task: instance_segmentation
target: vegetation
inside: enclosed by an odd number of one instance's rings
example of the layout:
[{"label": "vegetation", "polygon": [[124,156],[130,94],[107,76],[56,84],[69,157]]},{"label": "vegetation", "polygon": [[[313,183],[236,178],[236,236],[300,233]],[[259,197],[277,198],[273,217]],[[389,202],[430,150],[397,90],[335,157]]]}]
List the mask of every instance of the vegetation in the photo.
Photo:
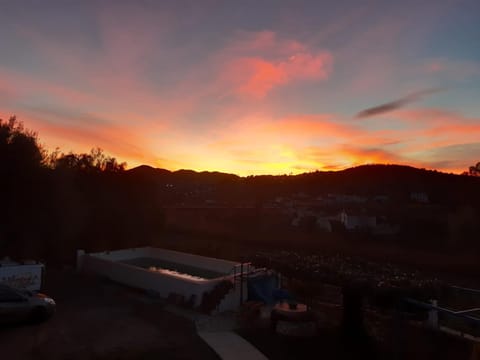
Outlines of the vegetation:
[{"label": "vegetation", "polygon": [[0,179],[0,257],[7,256],[19,258],[39,258],[47,261],[68,262],[74,259],[76,249],[82,248],[90,251],[136,245],[148,244],[151,239],[162,227],[163,219],[160,200],[154,196],[156,190],[140,182],[132,182],[125,171],[126,163],[120,163],[113,157],[105,155],[101,149],[97,148],[86,154],[60,153],[58,149],[52,152],[46,151],[39,143],[37,134],[25,128],[14,116],[7,121],[0,120],[0,165],[3,173]]},{"label": "vegetation", "polygon": [[479,161],[476,165],[472,166],[469,167],[468,171],[463,173],[465,175],[476,176],[480,176],[480,163]]}]

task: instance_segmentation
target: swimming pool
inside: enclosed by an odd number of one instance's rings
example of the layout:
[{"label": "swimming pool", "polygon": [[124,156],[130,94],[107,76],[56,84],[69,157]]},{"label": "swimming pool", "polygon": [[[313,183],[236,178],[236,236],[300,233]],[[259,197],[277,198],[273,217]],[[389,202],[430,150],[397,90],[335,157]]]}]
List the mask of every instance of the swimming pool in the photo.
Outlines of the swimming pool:
[{"label": "swimming pool", "polygon": [[225,276],[225,274],[207,269],[178,263],[156,258],[141,257],[120,261],[123,263],[143,268],[152,271],[162,272],[168,274],[179,276],[196,280],[214,279]]},{"label": "swimming pool", "polygon": [[[86,253],[82,250],[77,250],[77,268],[83,271],[100,275],[119,283],[140,289],[144,289],[166,299],[171,295],[181,295],[187,301],[192,301],[193,309],[201,306],[205,294],[210,293],[226,280],[234,282],[234,274],[232,270],[237,268],[241,263],[159,248],[144,247],[91,253]],[[248,290],[246,282],[242,285],[237,284],[226,293],[217,305],[215,311],[219,312],[237,309],[241,298],[244,302],[248,297]]]}]

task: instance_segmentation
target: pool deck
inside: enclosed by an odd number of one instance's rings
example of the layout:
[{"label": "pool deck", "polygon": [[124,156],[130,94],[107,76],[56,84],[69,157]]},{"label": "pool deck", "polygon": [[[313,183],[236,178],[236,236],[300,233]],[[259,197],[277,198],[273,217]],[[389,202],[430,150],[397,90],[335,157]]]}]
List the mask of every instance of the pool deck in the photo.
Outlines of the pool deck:
[{"label": "pool deck", "polygon": [[268,358],[264,355],[255,347],[243,338],[234,332],[236,325],[235,314],[231,313],[220,314],[213,316],[204,315],[194,311],[180,308],[170,305],[166,305],[165,310],[184,317],[194,322],[196,326],[198,335],[218,354],[221,359],[228,360],[243,360],[247,359],[258,360],[267,360]]},{"label": "pool deck", "polygon": [[252,360],[268,360],[268,358],[252,345],[244,339],[232,331],[207,332],[199,332],[198,335],[224,360],[243,360],[247,359]]}]

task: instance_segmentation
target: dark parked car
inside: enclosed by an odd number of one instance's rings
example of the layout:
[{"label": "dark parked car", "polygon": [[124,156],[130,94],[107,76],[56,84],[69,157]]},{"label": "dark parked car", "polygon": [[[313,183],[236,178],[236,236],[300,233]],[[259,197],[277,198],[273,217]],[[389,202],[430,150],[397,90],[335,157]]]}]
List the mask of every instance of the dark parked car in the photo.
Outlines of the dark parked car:
[{"label": "dark parked car", "polygon": [[25,290],[16,289],[6,285],[0,284],[0,322],[1,324],[27,321],[38,322],[45,320],[54,314],[56,305],[54,300],[46,295]]}]

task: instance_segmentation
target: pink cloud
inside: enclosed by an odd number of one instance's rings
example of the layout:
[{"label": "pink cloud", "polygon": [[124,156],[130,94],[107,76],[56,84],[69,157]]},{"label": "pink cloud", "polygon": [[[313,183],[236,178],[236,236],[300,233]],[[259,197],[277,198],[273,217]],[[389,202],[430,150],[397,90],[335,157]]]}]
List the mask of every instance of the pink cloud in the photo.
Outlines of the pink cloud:
[{"label": "pink cloud", "polygon": [[333,56],[329,51],[309,49],[307,45],[291,39],[279,39],[272,31],[263,31],[256,33],[240,33],[241,37],[219,53],[219,58],[224,65],[221,75],[221,81],[227,83],[237,95],[255,99],[262,99],[275,88],[296,81],[305,81],[324,80],[330,75],[333,65]]},{"label": "pink cloud", "polygon": [[94,97],[87,93],[60,84],[50,79],[43,79],[38,76],[25,74],[0,67],[0,80],[1,78],[0,88],[6,89],[12,98],[19,99],[34,94],[40,94],[47,95],[63,103],[66,103],[73,106],[90,103],[94,100]]},{"label": "pink cloud", "polygon": [[[113,10],[109,8],[103,8],[97,15],[97,34],[101,45],[97,49],[86,43],[87,39],[81,36],[68,43],[60,41],[42,33],[37,32],[33,29],[23,28],[18,30],[28,44],[36,51],[39,59],[55,67],[56,73],[52,76],[44,76],[43,82],[51,84],[58,87],[66,88],[68,84],[74,84],[75,88],[70,87],[71,92],[82,93],[89,97],[87,104],[91,107],[95,106],[112,107],[112,102],[118,108],[127,104],[122,100],[127,99],[146,112],[154,110],[161,106],[157,95],[148,80],[148,63],[151,59],[154,49],[151,44],[162,42],[168,23],[165,18],[149,14],[147,10],[137,6],[121,5]],[[46,90],[51,90],[51,85]]]},{"label": "pink cloud", "polygon": [[324,80],[329,76],[332,68],[333,59],[330,53],[326,52],[321,52],[314,55],[307,53],[300,53],[294,54],[287,59],[282,61],[268,61],[262,58],[243,58],[232,60],[224,71],[228,74],[226,76],[232,84],[236,93],[257,99],[262,99],[272,90],[276,87],[295,81],[304,80]]},{"label": "pink cloud", "polygon": [[445,65],[438,61],[433,61],[426,64],[425,65],[425,70],[429,73],[435,73],[443,71],[445,69]]},{"label": "pink cloud", "polygon": [[469,117],[457,112],[440,109],[431,108],[427,109],[419,109],[399,110],[392,113],[399,121],[407,124],[411,132],[416,132],[420,135],[426,136],[433,140],[436,137],[443,137],[451,141],[463,139],[464,140],[480,136],[480,119]]},{"label": "pink cloud", "polygon": [[451,81],[459,81],[468,79],[472,77],[476,77],[480,76],[480,62],[467,60],[455,60],[443,58],[429,59],[423,64],[422,69],[425,73]]},{"label": "pink cloud", "polygon": [[241,31],[237,32],[235,37],[223,51],[227,53],[247,56],[263,54],[263,55],[278,56],[287,56],[293,53],[306,51],[308,47],[304,44],[294,39],[280,39],[274,31],[264,30],[265,31],[251,32]]},{"label": "pink cloud", "polygon": [[[460,113],[436,108],[428,108],[426,109],[404,109],[393,112],[392,115],[395,120],[396,128],[390,131],[392,136],[398,140],[400,144],[397,148],[398,152],[413,165],[425,167],[438,168],[442,163],[440,158],[430,159],[431,153],[435,153],[439,156],[443,156],[445,153],[437,153],[436,150],[441,148],[470,143],[477,143],[480,136],[480,119],[466,116]],[[450,161],[449,167],[439,167],[443,170],[454,171],[462,167],[465,157],[463,154],[461,158]],[[403,125],[399,129],[398,125]]]},{"label": "pink cloud", "polygon": [[245,58],[234,60],[228,65],[228,69],[225,70],[228,74],[237,94],[249,96],[260,99],[266,96],[269,91],[276,86],[286,83],[288,80],[286,73],[275,64],[271,63],[260,58]]}]

